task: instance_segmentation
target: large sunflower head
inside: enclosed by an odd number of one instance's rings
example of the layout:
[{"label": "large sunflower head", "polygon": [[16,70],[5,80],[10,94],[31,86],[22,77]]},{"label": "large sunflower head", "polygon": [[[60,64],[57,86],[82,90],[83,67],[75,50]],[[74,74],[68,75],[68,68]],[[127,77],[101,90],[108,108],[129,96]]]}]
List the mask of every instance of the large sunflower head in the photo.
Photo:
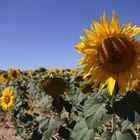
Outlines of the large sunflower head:
[{"label": "large sunflower head", "polygon": [[21,73],[19,69],[15,69],[14,67],[11,67],[8,72],[9,78],[14,81],[16,81],[20,79]]},{"label": "large sunflower head", "polygon": [[14,90],[10,87],[6,87],[3,92],[2,95],[2,97],[0,99],[0,104],[3,110],[6,110],[12,106],[14,102],[14,94],[13,96]]},{"label": "large sunflower head", "polygon": [[130,81],[130,77],[131,78],[139,79],[140,77],[139,70],[140,60],[140,46],[139,41],[135,40],[135,36],[137,36],[140,32],[140,28],[136,26],[132,26],[131,23],[123,25],[123,27],[120,26],[119,23],[118,19],[114,11],[112,13],[112,20],[113,21],[109,22],[106,16],[106,15],[105,11],[102,17],[101,15],[100,21],[101,19],[101,23],[99,23],[93,20],[93,24],[91,27],[91,31],[86,29],[85,28],[86,37],[81,36],[80,39],[81,37],[82,42],[76,45],[75,48],[76,48],[78,52],[85,54],[85,56],[84,57],[80,59],[80,65],[86,65],[83,69],[84,73],[84,78],[85,78],[90,75],[90,77],[89,81],[93,82],[94,80],[94,84],[95,86],[99,84],[100,84],[101,91],[106,84],[110,95],[112,95],[116,83],[117,83],[121,92],[125,94],[126,88],[126,87]]}]

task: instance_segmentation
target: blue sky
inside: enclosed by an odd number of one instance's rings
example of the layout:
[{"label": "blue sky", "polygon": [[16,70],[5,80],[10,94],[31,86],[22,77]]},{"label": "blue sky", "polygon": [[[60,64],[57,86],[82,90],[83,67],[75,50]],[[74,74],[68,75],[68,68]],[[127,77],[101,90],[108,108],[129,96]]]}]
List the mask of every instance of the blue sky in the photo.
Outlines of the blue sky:
[{"label": "blue sky", "polygon": [[134,26],[135,25],[140,25],[140,7],[139,9],[140,1],[138,0],[75,0],[1,0],[0,3],[0,69],[9,69],[12,65],[23,70],[35,69],[42,66],[49,69],[56,68],[76,68],[79,62],[78,60],[82,55],[77,52],[73,47],[80,41],[79,36],[81,35],[85,35],[83,28],[90,29],[92,19],[98,20],[105,10],[109,19],[111,18],[112,10],[115,10],[117,14],[121,24],[132,22]]}]

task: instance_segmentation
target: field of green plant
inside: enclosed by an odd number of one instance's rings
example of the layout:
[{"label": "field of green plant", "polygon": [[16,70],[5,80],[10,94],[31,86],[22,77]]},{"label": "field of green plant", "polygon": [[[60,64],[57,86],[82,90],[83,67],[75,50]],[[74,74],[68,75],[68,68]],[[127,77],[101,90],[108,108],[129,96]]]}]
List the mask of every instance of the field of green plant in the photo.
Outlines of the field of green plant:
[{"label": "field of green plant", "polygon": [[[40,68],[36,70],[26,71],[22,71],[16,68],[12,68],[7,71],[0,71],[0,106],[1,104],[0,113],[0,124],[1,130],[6,127],[10,128],[10,126],[14,130],[10,139],[38,140],[136,140],[140,139],[140,94],[134,90],[139,88],[135,81],[132,88],[128,89],[125,95],[119,93],[117,85],[115,88],[117,94],[109,95],[106,87],[99,93],[99,87],[93,88],[94,82],[90,83],[83,79],[83,74],[82,70],[58,69],[48,70],[44,68]],[[11,132],[7,128],[5,133],[0,131],[0,138],[6,140],[6,135]],[[6,123],[9,121],[10,125]]]}]

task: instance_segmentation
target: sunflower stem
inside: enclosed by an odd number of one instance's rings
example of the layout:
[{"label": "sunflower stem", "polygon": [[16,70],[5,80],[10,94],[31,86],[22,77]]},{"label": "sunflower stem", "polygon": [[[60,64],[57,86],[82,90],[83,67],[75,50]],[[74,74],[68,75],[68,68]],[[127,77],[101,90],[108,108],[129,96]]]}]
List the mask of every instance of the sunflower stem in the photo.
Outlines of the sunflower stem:
[{"label": "sunflower stem", "polygon": [[114,133],[116,130],[116,118],[115,113],[112,119],[112,132]]},{"label": "sunflower stem", "polygon": [[[116,115],[114,113],[112,120],[112,132],[115,132],[116,130]],[[112,107],[113,105],[116,100],[116,96],[115,93],[113,97],[112,95]]]}]

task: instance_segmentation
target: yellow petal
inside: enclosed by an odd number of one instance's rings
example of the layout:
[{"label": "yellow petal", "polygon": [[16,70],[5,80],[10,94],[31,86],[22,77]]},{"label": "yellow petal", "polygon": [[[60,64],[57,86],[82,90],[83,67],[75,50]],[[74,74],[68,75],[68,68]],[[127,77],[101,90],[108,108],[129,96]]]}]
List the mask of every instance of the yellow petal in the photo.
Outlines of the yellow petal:
[{"label": "yellow petal", "polygon": [[121,31],[121,27],[119,26],[119,22],[117,17],[114,11],[113,10],[112,17],[112,21],[111,21],[113,28],[114,26],[114,30],[117,34],[118,33]]},{"label": "yellow petal", "polygon": [[97,66],[94,70],[91,77],[92,82],[94,80],[100,80],[100,76],[101,78],[103,74],[104,76],[105,71],[99,66]]},{"label": "yellow petal", "polygon": [[95,33],[92,32],[92,31],[85,29],[84,30],[88,37],[91,37],[96,39],[96,38],[95,35],[96,37]]},{"label": "yellow petal", "polygon": [[102,18],[102,15],[101,18],[100,18],[102,23],[108,34],[110,34],[111,33],[110,28],[110,24],[107,18],[106,13],[105,11]]},{"label": "yellow petal", "polygon": [[101,80],[105,75],[106,71],[102,70],[104,69],[98,68],[100,69],[95,69],[94,73],[93,71],[94,75],[92,75],[90,80],[91,82],[94,81],[95,82],[93,86],[94,88],[98,86],[98,85],[101,81]]},{"label": "yellow petal", "polygon": [[124,33],[124,35],[127,31],[128,30],[132,27],[131,24],[133,23],[128,23],[130,24],[124,24],[123,26],[122,33]]},{"label": "yellow petal", "polygon": [[118,85],[120,89],[121,92],[124,93],[126,92],[126,88],[128,83],[126,80],[126,78],[124,74],[125,73],[120,73],[118,77]]},{"label": "yellow petal", "polygon": [[113,91],[115,86],[116,80],[112,77],[110,77],[107,81],[107,86],[109,94],[112,96]]},{"label": "yellow petal", "polygon": [[104,38],[108,35],[106,31],[103,26],[94,20],[92,22],[94,26],[97,33],[100,34],[101,37]]},{"label": "yellow petal", "polygon": [[132,77],[135,79],[140,79],[140,73],[138,69],[138,66],[136,65],[134,65],[129,69],[132,74]]},{"label": "yellow petal", "polygon": [[103,89],[107,83],[107,81],[104,83],[100,83],[100,85],[98,93],[100,93]]}]

